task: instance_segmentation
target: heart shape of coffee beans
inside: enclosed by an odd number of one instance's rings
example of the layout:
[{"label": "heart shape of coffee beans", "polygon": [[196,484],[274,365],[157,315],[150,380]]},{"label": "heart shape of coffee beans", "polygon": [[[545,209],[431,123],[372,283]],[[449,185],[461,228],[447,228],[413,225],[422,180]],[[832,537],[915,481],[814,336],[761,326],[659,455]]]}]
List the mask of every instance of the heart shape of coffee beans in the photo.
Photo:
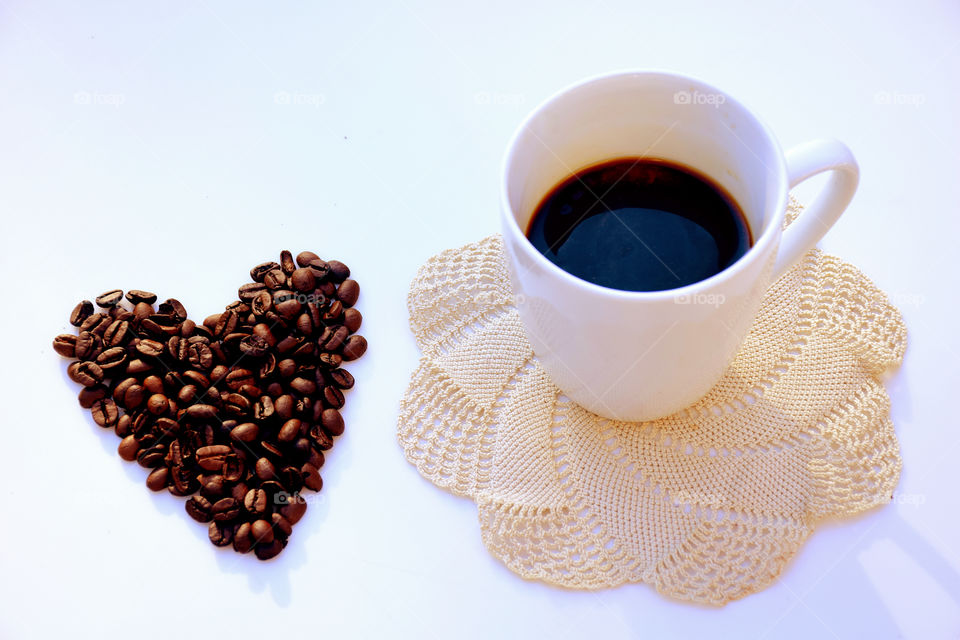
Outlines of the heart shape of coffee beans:
[{"label": "heart shape of coffee beans", "polygon": [[260,263],[250,271],[251,282],[240,286],[237,300],[199,325],[189,318],[182,304],[171,298],[155,307],[156,294],[135,289],[127,292],[112,290],[96,298],[99,313],[87,299],[78,304],[69,318],[79,333],[56,336],[53,345],[58,354],[75,359],[67,368],[70,378],[83,386],[78,399],[102,428],[113,428],[120,439],[118,455],[151,470],[145,483],[153,491],[167,490],[178,496],[190,496],[185,505],[188,515],[209,526],[209,541],[265,560],[278,556],[307,507],[300,490],[320,491],[324,453],[345,430],[340,410],[355,379],[341,364],[364,355],[367,341],[357,333],[363,318],[354,307],[360,288],[343,262],[322,260],[315,253],[282,251],[279,262]]}]

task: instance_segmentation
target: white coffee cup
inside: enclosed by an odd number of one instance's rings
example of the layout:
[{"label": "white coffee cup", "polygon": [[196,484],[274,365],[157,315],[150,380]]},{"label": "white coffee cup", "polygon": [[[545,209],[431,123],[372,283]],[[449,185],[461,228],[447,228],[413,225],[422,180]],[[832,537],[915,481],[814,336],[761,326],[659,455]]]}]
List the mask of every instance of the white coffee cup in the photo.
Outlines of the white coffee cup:
[{"label": "white coffee cup", "polygon": [[[624,72],[592,78],[561,91],[534,110],[514,135],[504,159],[501,193],[502,229],[519,314],[538,360],[554,382],[571,399],[595,413],[613,419],[637,421],[665,416],[687,407],[705,395],[722,376],[750,328],[767,287],[818,242],[845,209],[857,188],[859,169],[848,147],[835,140],[808,142],[784,154],[771,132],[753,113],[728,94],[693,78],[662,72]],[[724,188],[737,201],[752,230],[754,244],[736,263],[706,279],[674,290],[635,292],[607,288],[582,280],[548,261],[524,235],[536,207],[552,188],[577,170],[607,160],[638,156],[672,161],[700,171]],[[833,171],[823,191],[786,231],[782,231],[789,189],[823,171]]]}]

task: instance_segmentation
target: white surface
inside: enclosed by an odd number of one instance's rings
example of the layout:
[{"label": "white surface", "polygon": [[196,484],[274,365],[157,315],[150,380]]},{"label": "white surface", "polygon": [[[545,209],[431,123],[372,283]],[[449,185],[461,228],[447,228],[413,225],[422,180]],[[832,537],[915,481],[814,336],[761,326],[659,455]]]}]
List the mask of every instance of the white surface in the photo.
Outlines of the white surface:
[{"label": "white surface", "polygon": [[[394,5],[229,3],[72,3],[0,2],[0,204],[3,222],[2,269],[7,285],[2,367],[3,445],[0,490],[5,507],[0,534],[0,637],[169,637],[171,632],[224,637],[282,628],[325,637],[787,637],[956,638],[960,632],[960,562],[956,460],[960,450],[956,402],[958,379],[957,283],[960,9],[955,3],[841,3],[825,0],[774,9],[774,3],[554,2],[404,3]],[[762,114],[786,147],[814,137],[835,136],[850,144],[862,167],[861,191],[822,245],[858,265],[902,305],[911,334],[905,365],[888,383],[905,466],[896,502],[856,519],[820,527],[771,588],[717,610],[666,600],[645,584],[586,594],[522,581],[485,553],[472,504],[434,489],[405,462],[394,439],[395,411],[418,356],[406,324],[407,283],[426,257],[497,231],[497,185],[500,156],[514,125],[542,98],[580,77],[627,66],[667,68],[698,76],[729,91]],[[185,517],[180,499],[147,493],[142,469],[118,459],[114,435],[100,431],[76,404],[74,387],[49,345],[75,301],[114,286],[145,288],[180,298],[195,317],[222,309],[253,262],[273,257],[284,246],[339,257],[356,270],[370,351],[353,369],[359,383],[346,405],[347,432],[327,459],[322,503],[311,507],[279,561],[268,564],[210,547],[203,528]],[[21,302],[35,308],[31,320],[11,317]]]}]

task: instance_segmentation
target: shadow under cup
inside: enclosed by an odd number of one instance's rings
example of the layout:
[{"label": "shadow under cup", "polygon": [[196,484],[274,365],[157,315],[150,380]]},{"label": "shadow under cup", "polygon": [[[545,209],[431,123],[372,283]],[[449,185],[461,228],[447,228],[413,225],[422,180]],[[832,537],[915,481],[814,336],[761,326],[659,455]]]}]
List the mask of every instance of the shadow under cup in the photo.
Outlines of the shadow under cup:
[{"label": "shadow under cup", "polygon": [[[783,154],[774,137],[751,112],[724,93],[692,79],[664,73],[622,73],[591,80],[559,93],[534,111],[516,133],[505,158],[501,199],[504,238],[521,319],[539,361],[558,387],[579,404],[606,417],[633,420],[651,419],[677,411],[701,398],[722,375],[747,332],[767,286],[780,233],[788,192]],[[538,252],[524,234],[541,199],[568,176],[587,166],[618,158],[639,156],[665,160],[692,168],[711,178],[736,200],[748,223],[755,242],[745,255],[722,272],[682,288],[653,292],[620,291],[595,285],[563,271]],[[690,303],[702,300],[715,304]]]}]

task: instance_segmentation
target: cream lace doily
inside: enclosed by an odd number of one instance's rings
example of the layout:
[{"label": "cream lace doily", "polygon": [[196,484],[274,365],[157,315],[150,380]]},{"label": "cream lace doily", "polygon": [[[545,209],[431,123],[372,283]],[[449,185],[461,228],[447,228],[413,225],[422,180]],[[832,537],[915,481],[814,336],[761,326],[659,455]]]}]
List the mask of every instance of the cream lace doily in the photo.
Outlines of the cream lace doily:
[{"label": "cream lace doily", "polygon": [[590,413],[568,400],[553,386],[533,355],[514,307],[499,235],[432,257],[419,271],[408,294],[411,326],[423,356],[401,405],[397,435],[408,460],[433,484],[476,501],[483,542],[492,553],[520,576],[574,588],[596,589],[643,581],[676,598],[721,604],[759,590],[773,581],[820,520],[854,514],[889,501],[902,469],[898,444],[889,415],[889,399],[877,376],[902,360],[907,335],[899,312],[858,269],[815,250],[770,288],[756,321],[734,363],[713,390],[693,407],[668,417],[644,423],[613,422]]}]

